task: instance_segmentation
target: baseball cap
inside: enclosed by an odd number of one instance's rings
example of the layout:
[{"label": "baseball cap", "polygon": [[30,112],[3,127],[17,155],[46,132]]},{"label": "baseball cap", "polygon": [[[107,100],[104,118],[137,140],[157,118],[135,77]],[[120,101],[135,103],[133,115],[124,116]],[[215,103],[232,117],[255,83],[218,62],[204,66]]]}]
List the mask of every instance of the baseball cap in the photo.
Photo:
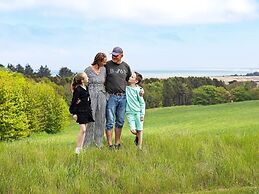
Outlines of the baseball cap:
[{"label": "baseball cap", "polygon": [[123,54],[123,50],[119,47],[114,47],[111,54],[116,56],[120,54]]}]

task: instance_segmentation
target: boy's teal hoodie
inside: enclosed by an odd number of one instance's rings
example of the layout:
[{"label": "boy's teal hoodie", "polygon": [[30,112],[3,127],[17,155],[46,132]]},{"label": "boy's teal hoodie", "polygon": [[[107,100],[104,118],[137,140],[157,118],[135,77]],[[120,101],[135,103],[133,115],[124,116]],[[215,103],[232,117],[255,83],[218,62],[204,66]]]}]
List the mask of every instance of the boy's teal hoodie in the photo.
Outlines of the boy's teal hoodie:
[{"label": "boy's teal hoodie", "polygon": [[145,102],[143,98],[144,97],[141,97],[139,93],[140,93],[140,87],[138,86],[136,87],[126,86],[126,97],[127,101],[126,106],[126,113],[133,113],[140,112],[140,116],[143,116],[145,113]]}]

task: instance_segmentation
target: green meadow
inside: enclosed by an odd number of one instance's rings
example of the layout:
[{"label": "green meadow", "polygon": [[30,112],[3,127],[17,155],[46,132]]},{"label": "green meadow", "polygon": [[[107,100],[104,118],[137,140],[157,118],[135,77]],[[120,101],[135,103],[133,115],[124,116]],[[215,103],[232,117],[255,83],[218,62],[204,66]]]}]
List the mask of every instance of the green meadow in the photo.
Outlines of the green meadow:
[{"label": "green meadow", "polygon": [[133,143],[134,137],[130,134],[127,124],[123,127],[122,142],[122,148],[118,150],[110,150],[106,147],[99,149],[92,146],[84,150],[77,158],[74,153],[75,143],[79,129],[78,125],[72,122],[65,130],[58,134],[50,135],[43,133],[34,135],[28,138],[13,142],[0,142],[0,193],[103,193],[259,193],[259,101],[249,101],[245,102],[205,106],[185,106],[151,109],[146,111],[144,130],[143,149],[139,151]]}]

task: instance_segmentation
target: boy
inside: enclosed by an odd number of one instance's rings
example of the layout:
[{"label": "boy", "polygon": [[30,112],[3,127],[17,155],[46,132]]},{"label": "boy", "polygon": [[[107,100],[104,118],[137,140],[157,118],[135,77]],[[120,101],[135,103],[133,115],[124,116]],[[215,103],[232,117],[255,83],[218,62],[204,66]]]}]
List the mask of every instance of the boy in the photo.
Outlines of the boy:
[{"label": "boy", "polygon": [[135,143],[138,147],[140,150],[142,147],[142,136],[143,124],[145,112],[145,103],[144,98],[140,96],[140,92],[141,88],[137,85],[141,82],[142,78],[142,75],[137,72],[133,72],[131,76],[128,81],[129,86],[126,86],[126,102],[127,100],[126,107],[126,114],[130,129],[131,133],[135,135],[136,135],[135,142],[134,140]]}]

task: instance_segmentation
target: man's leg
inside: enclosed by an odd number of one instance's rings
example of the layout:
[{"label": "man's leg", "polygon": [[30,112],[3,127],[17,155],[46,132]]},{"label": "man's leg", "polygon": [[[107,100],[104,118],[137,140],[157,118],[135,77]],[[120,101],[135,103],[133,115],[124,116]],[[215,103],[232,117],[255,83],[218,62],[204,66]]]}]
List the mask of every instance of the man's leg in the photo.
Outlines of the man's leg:
[{"label": "man's leg", "polygon": [[125,96],[120,96],[117,109],[115,113],[116,114],[115,131],[115,145],[119,145],[121,142],[121,135],[122,129],[124,122],[124,118],[126,106],[126,96],[124,95]]},{"label": "man's leg", "polygon": [[106,130],[106,135],[108,146],[112,146],[112,129],[110,130]]},{"label": "man's leg", "polygon": [[112,144],[112,131],[114,123],[114,117],[116,106],[116,100],[115,96],[110,96],[106,106],[106,136],[108,145],[111,146]]}]

